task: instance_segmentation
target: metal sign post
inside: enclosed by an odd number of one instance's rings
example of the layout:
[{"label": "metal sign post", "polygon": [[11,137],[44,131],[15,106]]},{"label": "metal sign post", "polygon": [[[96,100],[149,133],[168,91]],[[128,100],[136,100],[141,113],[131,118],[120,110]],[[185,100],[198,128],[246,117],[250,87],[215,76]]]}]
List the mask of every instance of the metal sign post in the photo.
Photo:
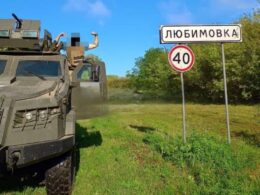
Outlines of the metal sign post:
[{"label": "metal sign post", "polygon": [[180,73],[181,79],[182,95],[182,112],[183,128],[182,134],[183,140],[184,145],[186,142],[186,115],[185,102],[185,98],[184,85],[183,72]]},{"label": "metal sign post", "polygon": [[229,116],[228,101],[227,84],[226,71],[225,62],[225,58],[224,45],[225,44],[221,43],[222,53],[222,59],[223,69],[224,85],[225,99],[225,103],[226,117],[227,133],[227,140],[228,144],[231,144],[230,127],[229,120]]},{"label": "metal sign post", "polygon": [[194,53],[193,52],[188,46],[184,45],[177,45],[171,49],[168,55],[168,60],[170,65],[173,70],[180,72],[181,79],[182,99],[182,114],[183,132],[182,130],[183,141],[184,145],[186,142],[186,116],[185,101],[185,97],[184,82],[183,73],[191,69],[194,63],[195,59]]}]

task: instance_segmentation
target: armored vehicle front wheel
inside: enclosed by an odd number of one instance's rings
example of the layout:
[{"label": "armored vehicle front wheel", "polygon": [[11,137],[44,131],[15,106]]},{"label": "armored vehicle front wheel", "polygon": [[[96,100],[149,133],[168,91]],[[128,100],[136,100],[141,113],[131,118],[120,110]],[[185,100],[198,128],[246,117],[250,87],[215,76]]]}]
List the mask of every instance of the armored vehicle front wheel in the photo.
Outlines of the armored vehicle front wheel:
[{"label": "armored vehicle front wheel", "polygon": [[71,194],[72,190],[72,187],[75,174],[75,167],[74,150],[73,150],[67,154],[66,155],[61,157],[54,163],[52,167],[48,169],[45,173],[45,180],[46,190],[48,195]]}]

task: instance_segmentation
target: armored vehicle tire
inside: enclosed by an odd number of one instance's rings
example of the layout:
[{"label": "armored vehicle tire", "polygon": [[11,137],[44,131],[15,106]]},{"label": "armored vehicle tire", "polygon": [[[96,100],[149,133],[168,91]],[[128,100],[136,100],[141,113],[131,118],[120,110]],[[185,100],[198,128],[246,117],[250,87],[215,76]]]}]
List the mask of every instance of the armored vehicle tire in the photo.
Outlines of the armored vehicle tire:
[{"label": "armored vehicle tire", "polygon": [[67,154],[61,157],[45,172],[45,182],[46,190],[48,195],[71,194],[72,192],[73,181],[75,176],[75,154],[74,149]]}]

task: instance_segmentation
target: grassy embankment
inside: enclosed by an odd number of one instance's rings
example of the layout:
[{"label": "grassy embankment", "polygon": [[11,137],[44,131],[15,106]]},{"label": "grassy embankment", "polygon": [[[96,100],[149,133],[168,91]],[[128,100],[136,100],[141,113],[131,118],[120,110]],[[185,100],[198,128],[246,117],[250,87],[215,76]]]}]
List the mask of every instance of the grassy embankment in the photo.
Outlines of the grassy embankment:
[{"label": "grassy embankment", "polygon": [[[232,146],[226,144],[225,114],[223,105],[209,105],[187,104],[187,117],[188,143],[184,146],[181,141],[181,104],[151,103],[137,104],[110,105],[110,114],[95,119],[78,121],[77,128],[77,138],[80,160],[74,188],[74,194],[190,194],[260,194],[260,153],[259,149],[260,139],[260,106],[230,106],[230,113],[232,137]],[[29,187],[25,185],[20,185],[13,190],[11,186],[3,190],[2,193],[45,194],[44,187]]]}]

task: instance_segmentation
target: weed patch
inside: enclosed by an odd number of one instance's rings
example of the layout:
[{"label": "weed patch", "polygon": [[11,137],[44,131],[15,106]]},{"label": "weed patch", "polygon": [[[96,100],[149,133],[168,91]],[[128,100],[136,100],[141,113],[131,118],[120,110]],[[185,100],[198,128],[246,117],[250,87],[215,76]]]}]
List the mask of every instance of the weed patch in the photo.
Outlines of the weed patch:
[{"label": "weed patch", "polygon": [[254,134],[249,133],[246,131],[240,131],[238,132],[234,132],[234,134],[236,137],[240,137],[247,143],[257,147],[260,147],[260,133],[256,133]]},{"label": "weed patch", "polygon": [[155,131],[156,129],[151,127],[143,126],[133,125],[129,125],[129,127],[137,130],[141,132],[147,133],[148,132]]},{"label": "weed patch", "polygon": [[160,153],[164,159],[170,161],[175,165],[189,172],[188,175],[187,180],[192,181],[194,190],[195,193],[212,194],[230,194],[253,193],[258,190],[257,183],[251,180],[246,171],[248,169],[256,169],[257,161],[255,151],[248,147],[233,148],[217,138],[209,135],[194,133],[188,137],[188,143],[183,145],[181,137],[172,138],[167,135],[163,135],[157,132],[158,133],[151,133],[146,135],[143,141],[153,147],[156,151]]}]

